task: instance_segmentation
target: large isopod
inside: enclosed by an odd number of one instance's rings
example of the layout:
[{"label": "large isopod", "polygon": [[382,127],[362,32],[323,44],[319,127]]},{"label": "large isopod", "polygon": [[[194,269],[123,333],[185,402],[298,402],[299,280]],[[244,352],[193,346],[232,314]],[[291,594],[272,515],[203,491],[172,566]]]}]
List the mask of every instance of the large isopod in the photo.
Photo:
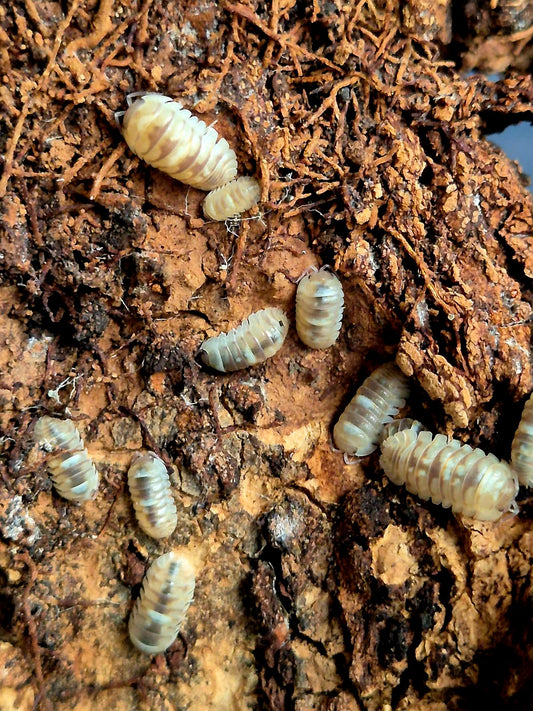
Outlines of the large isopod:
[{"label": "large isopod", "polygon": [[236,155],[224,138],[220,138],[216,130],[193,115],[179,103],[166,96],[156,93],[146,93],[131,103],[123,117],[122,129],[124,137],[130,149],[149,164],[174,178],[199,189],[209,191],[226,184],[235,178],[237,171]]},{"label": "large isopod", "polygon": [[128,482],[137,520],[142,530],[150,536],[157,539],[167,537],[175,530],[177,523],[177,511],[172,495],[168,473],[165,465],[154,453],[150,452],[145,454],[134,456],[128,472]]},{"label": "large isopod", "polygon": [[296,329],[299,337],[304,344],[315,349],[325,349],[332,345],[338,338],[341,326],[344,307],[344,296],[342,286],[336,275],[326,269],[321,269],[305,276],[299,281],[296,297]]},{"label": "large isopod", "polygon": [[247,211],[257,204],[261,196],[261,189],[257,180],[252,177],[243,176],[226,184],[214,190],[207,195],[203,204],[203,210],[205,215],[213,220],[220,221],[224,221]]},{"label": "large isopod", "polygon": [[50,473],[54,486],[59,494],[66,499],[79,502],[89,500],[95,495],[98,485],[98,473],[84,446],[83,441],[74,423],[68,419],[60,419],[47,416],[42,416],[35,424],[33,435],[36,442],[47,451],[54,453],[47,459],[47,467]]},{"label": "large isopod", "polygon": [[518,489],[517,477],[508,465],[491,455],[440,434],[434,435],[428,431],[417,432],[412,429],[406,429],[389,437],[383,442],[380,463],[388,478],[397,485],[405,485],[408,491],[425,500],[430,499],[446,508],[451,507],[454,512],[485,521],[495,521],[508,511],[516,514],[518,509],[515,499]]},{"label": "large isopod", "polygon": [[520,484],[527,487],[533,487],[533,396],[530,396],[525,404],[520,422],[515,434],[512,445],[511,456],[512,468],[516,472]]},{"label": "large isopod", "polygon": [[286,315],[282,310],[276,307],[269,307],[252,314],[237,327],[230,331],[208,339],[201,346],[199,354],[204,363],[216,370],[223,372],[230,372],[255,365],[263,362],[277,353],[284,341],[288,332],[289,323]]},{"label": "large isopod", "polygon": [[404,405],[409,394],[409,387],[407,378],[397,367],[394,363],[389,362],[376,369],[362,384],[340,417],[333,430],[333,437],[336,447],[345,453],[345,462],[348,455],[365,456],[373,452],[377,447],[384,425],[392,421]]},{"label": "large isopod", "polygon": [[169,552],[156,559],[147,571],[140,596],[135,604],[129,620],[128,628],[131,641],[141,651],[150,655],[158,654],[166,650],[175,640],[187,611],[193,599],[195,584],[195,573],[189,561],[175,552]]}]

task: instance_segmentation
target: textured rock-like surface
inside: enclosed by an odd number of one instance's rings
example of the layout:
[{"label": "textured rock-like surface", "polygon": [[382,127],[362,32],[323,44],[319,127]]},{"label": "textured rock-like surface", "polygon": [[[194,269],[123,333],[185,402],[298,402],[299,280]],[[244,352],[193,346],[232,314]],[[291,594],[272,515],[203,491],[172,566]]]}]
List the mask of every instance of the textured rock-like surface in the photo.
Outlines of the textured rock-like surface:
[{"label": "textured rock-like surface", "polygon": [[[521,402],[533,388],[530,351],[533,260],[533,206],[520,168],[483,137],[532,111],[530,28],[526,3],[441,1],[272,3],[204,0],[136,3],[114,0],[36,3],[19,1],[0,9],[0,151],[3,157],[0,181],[0,634],[0,708],[85,709],[279,709],[347,711],[406,709],[530,708],[533,690],[531,619],[532,499],[522,492],[519,517],[488,526],[460,520],[385,483],[376,455],[349,469],[328,445],[330,426],[346,404],[345,394],[378,365],[395,357],[415,389],[412,414],[429,427],[507,458]],[[204,195],[148,168],[126,150],[113,115],[125,107],[125,94],[140,90],[158,91],[179,99],[236,148],[240,173],[257,175],[263,189],[262,219],[245,220],[228,231],[224,224],[206,224],[201,214]],[[199,572],[195,600],[174,646],[150,661],[129,645],[126,620],[148,563],[167,549],[135,528],[125,485],[128,462],[138,449],[156,451],[170,468],[180,523],[167,546],[186,549]],[[208,333],[223,331],[272,302],[291,313],[298,278],[307,267],[326,263],[336,271],[346,289],[345,325],[339,341],[328,351],[308,351],[291,331],[279,356],[249,372],[218,376],[200,370],[194,356]],[[102,476],[97,496],[81,510],[53,495],[42,454],[32,445],[31,424],[43,413],[74,418]],[[515,70],[497,81],[462,71],[471,67]]]}]

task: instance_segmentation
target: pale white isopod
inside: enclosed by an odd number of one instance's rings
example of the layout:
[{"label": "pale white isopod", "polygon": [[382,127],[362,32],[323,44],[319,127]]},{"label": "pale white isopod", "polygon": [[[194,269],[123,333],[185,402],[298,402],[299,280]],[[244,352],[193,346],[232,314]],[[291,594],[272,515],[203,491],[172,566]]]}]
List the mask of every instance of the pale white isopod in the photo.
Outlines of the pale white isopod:
[{"label": "pale white isopod", "polygon": [[89,500],[95,495],[98,485],[98,473],[84,446],[83,441],[74,423],[68,419],[63,420],[44,415],[36,422],[33,433],[35,441],[47,451],[53,453],[47,461],[47,467],[57,492],[65,499],[79,502]]},{"label": "pale white isopod", "polygon": [[142,530],[150,536],[157,539],[167,537],[175,530],[177,523],[177,511],[172,495],[168,473],[165,464],[154,453],[150,452],[145,454],[134,456],[128,472],[128,482],[137,520]]},{"label": "pale white isopod", "polygon": [[326,269],[322,269],[304,276],[299,283],[296,296],[296,329],[299,337],[304,344],[315,349],[325,349],[332,345],[337,339],[341,328],[344,305],[344,296],[341,283],[336,275]]},{"label": "pale white isopod", "polygon": [[428,431],[417,432],[412,429],[406,429],[389,437],[383,442],[380,463],[386,475],[394,484],[406,486],[407,490],[425,500],[430,499],[446,508],[451,506],[452,511],[484,521],[495,521],[508,511],[516,514],[518,510],[515,500],[518,489],[518,481],[510,466],[491,455],[440,434],[434,435]]},{"label": "pale white isopod", "polygon": [[203,362],[214,369],[223,372],[231,372],[261,363],[276,354],[281,347],[288,332],[289,323],[286,315],[280,308],[271,307],[253,313],[237,327],[229,332],[207,339],[200,348],[199,355]]},{"label": "pale white isopod", "polygon": [[409,394],[409,387],[407,378],[397,367],[394,363],[389,362],[376,369],[362,384],[340,417],[333,430],[333,437],[336,447],[345,453],[345,461],[348,461],[346,455],[365,456],[373,452],[377,447],[383,427],[393,419],[404,405]]},{"label": "pale white isopod", "polygon": [[533,487],[533,396],[530,396],[525,404],[520,422],[517,429],[512,443],[511,456],[512,467],[518,477],[519,482],[524,486],[529,487]]},{"label": "pale white isopod", "polygon": [[224,221],[247,211],[257,204],[261,195],[261,188],[256,178],[244,176],[230,182],[214,190],[207,195],[203,203],[203,210],[205,215],[213,220],[220,221]]},{"label": "pale white isopod", "polygon": [[384,426],[380,436],[380,445],[389,437],[401,431],[408,429],[412,429],[417,433],[423,431],[427,431],[427,429],[422,423],[415,419],[409,418],[398,418]]},{"label": "pale white isopod", "polygon": [[172,551],[161,556],[154,561],[148,570],[144,579],[141,593],[133,608],[128,625],[130,639],[139,650],[150,655],[158,654],[166,650],[175,640],[187,611],[193,599],[195,584],[195,572],[189,561],[185,558]]},{"label": "pale white isopod", "polygon": [[191,186],[208,191],[226,184],[235,178],[237,171],[236,155],[224,138],[220,138],[216,130],[193,115],[179,103],[166,96],[155,93],[146,93],[132,103],[124,114],[122,126],[123,135],[130,149],[149,164],[176,179]]}]

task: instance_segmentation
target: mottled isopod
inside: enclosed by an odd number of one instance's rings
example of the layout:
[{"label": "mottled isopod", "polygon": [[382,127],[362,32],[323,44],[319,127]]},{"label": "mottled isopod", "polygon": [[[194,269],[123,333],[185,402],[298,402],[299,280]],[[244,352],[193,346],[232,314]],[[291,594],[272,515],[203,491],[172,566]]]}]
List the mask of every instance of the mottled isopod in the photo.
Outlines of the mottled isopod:
[{"label": "mottled isopod", "polygon": [[193,599],[195,584],[195,573],[189,561],[174,552],[169,552],[156,559],[147,571],[140,596],[136,602],[130,617],[128,627],[131,641],[141,651],[150,655],[162,653],[173,643],[177,636],[182,622]]},{"label": "mottled isopod", "polygon": [[204,214],[212,220],[223,221],[247,211],[257,204],[261,195],[261,189],[257,180],[252,177],[241,177],[214,190],[207,195],[203,203],[203,208]]},{"label": "mottled isopod", "polygon": [[132,103],[124,114],[122,128],[124,137],[130,149],[150,165],[191,186],[208,191],[226,184],[235,178],[237,171],[237,163],[235,153],[224,138],[220,138],[216,130],[194,116],[179,103],[166,96],[155,93],[146,93]]},{"label": "mottled isopod", "polygon": [[491,454],[486,455],[482,450],[476,449],[441,434],[434,435],[426,431],[418,433],[410,428],[391,436],[383,443],[380,463],[388,478],[397,485],[405,485],[408,491],[425,500],[430,500],[447,508],[451,506],[453,511],[481,520],[494,521],[507,511],[515,513],[519,510],[514,499],[518,490],[518,481],[510,467]]},{"label": "mottled isopod", "polygon": [[162,538],[167,537],[175,530],[177,523],[177,513],[175,504],[172,497],[168,473],[165,465],[154,453],[150,452],[145,454],[134,456],[128,472],[128,482],[137,520],[142,530],[153,538]]},{"label": "mottled isopod", "polygon": [[513,440],[511,454],[512,468],[516,472],[520,484],[529,487],[533,486],[533,395],[526,402],[523,411],[521,419]]},{"label": "mottled isopod", "polygon": [[202,344],[199,354],[204,363],[216,370],[223,372],[229,372],[234,371],[261,363],[276,354],[281,347],[287,335],[289,323],[286,315],[280,308],[271,307],[253,313],[237,327],[230,331],[208,339]]},{"label": "mottled isopod", "polygon": [[365,456],[373,452],[377,447],[383,427],[393,419],[404,405],[409,393],[409,387],[407,379],[394,363],[386,363],[375,370],[362,384],[340,417],[334,428],[333,437],[335,445],[346,455]]},{"label": "mottled isopod", "polygon": [[409,418],[397,418],[384,426],[379,439],[381,444],[389,437],[401,431],[408,429],[412,429],[417,433],[423,431],[427,431],[427,429],[422,423],[415,419]]},{"label": "mottled isopod", "polygon": [[342,286],[336,275],[324,268],[304,276],[299,283],[296,296],[296,329],[299,337],[303,343],[309,347],[317,349],[325,349],[332,345],[337,339],[341,328],[344,305],[344,296]]},{"label": "mottled isopod", "polygon": [[98,485],[98,473],[84,446],[83,441],[74,423],[68,419],[63,420],[44,415],[36,422],[33,433],[35,441],[46,450],[54,453],[46,462],[55,488],[63,498],[74,501],[85,501],[91,499],[96,492]]}]

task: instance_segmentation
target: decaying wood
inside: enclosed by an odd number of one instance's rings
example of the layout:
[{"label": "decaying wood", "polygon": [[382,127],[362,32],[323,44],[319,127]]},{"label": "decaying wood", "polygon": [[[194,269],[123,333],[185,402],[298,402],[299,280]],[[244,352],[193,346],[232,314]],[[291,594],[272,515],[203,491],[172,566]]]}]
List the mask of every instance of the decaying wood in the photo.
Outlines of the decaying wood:
[{"label": "decaying wood", "polygon": [[[460,520],[387,484],[374,454],[349,469],[329,446],[330,428],[357,387],[376,366],[395,357],[415,389],[410,413],[426,426],[507,458],[523,399],[533,390],[531,348],[533,253],[533,202],[520,168],[484,137],[492,128],[532,117],[532,4],[518,0],[406,0],[219,2],[212,0],[76,0],[68,5],[20,0],[0,7],[0,153],[0,295],[0,609],[0,708],[80,709],[277,709],[345,711],[411,709],[530,708],[533,694],[532,654],[527,621],[531,618],[532,498],[523,492],[518,517],[489,525]],[[205,195],[145,166],[125,147],[114,117],[134,91],[156,91],[178,99],[226,138],[237,154],[240,174],[257,176],[262,188],[261,214],[231,225],[205,223],[201,205]],[[297,279],[307,267],[329,264],[343,282],[346,306],[342,336],[330,350],[310,351],[291,332],[276,359],[244,372],[219,375],[202,370],[195,357],[206,334],[230,330],[250,313],[274,304],[292,315]],[[165,654],[149,660],[129,646],[126,621],[147,565],[168,549],[186,550],[198,571],[196,596],[176,642]],[[103,479],[96,499],[79,508],[56,498],[31,434],[32,423],[45,412],[74,419]],[[151,540],[137,528],[124,483],[132,453],[150,449],[171,468],[179,523],[168,544]],[[498,79],[465,70],[509,71]]]}]

